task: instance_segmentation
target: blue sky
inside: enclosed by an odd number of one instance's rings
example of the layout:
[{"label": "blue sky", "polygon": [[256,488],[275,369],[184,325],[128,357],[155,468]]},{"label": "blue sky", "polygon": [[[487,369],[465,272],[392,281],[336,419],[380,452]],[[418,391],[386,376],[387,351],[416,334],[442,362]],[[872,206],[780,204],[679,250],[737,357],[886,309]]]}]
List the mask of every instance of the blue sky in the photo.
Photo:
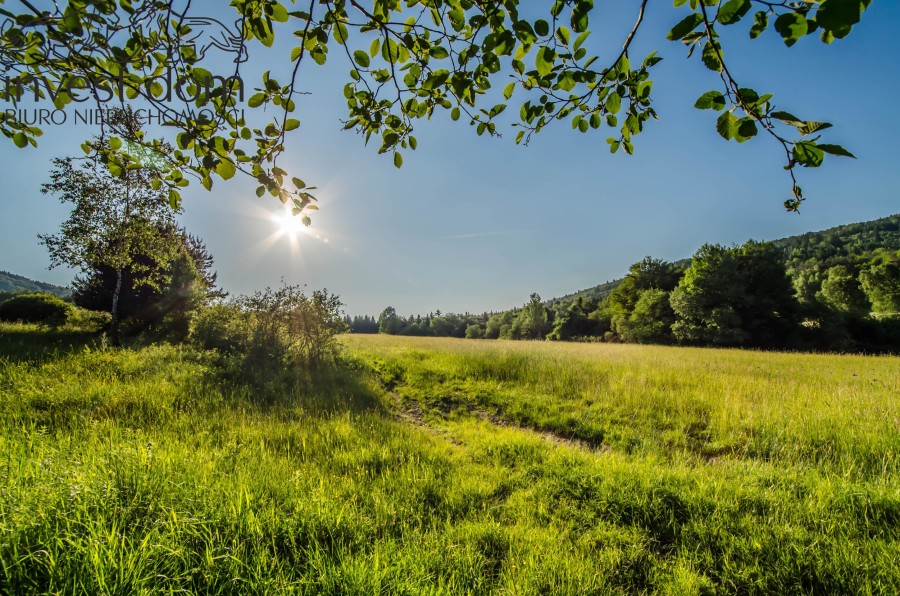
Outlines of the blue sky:
[{"label": "blue sky", "polygon": [[[689,256],[704,242],[733,243],[753,239],[770,239],[900,213],[900,180],[895,137],[900,131],[900,115],[893,105],[900,89],[900,64],[893,49],[900,24],[900,2],[876,1],[850,37],[826,47],[812,37],[787,50],[772,30],[751,44],[742,25],[727,33],[730,68],[743,85],[774,93],[779,107],[809,118],[834,122],[827,138],[852,150],[860,159],[828,159],[824,168],[800,172],[808,200],[799,215],[786,213],[781,205],[791,192],[779,148],[764,138],[740,145],[721,139],[714,130],[714,114],[691,107],[698,94],[717,87],[717,77],[695,60],[686,60],[684,47],[664,40],[666,31],[683,16],[667,3],[653,3],[633,50],[633,60],[657,48],[665,59],[656,67],[654,93],[659,119],[637,138],[636,156],[609,155],[605,131],[581,136],[563,122],[538,135],[528,148],[514,146],[514,131],[497,140],[475,136],[474,129],[441,115],[417,127],[418,151],[407,153],[400,171],[352,132],[340,132],[345,107],[342,91],[348,68],[336,55],[326,67],[306,69],[301,77],[308,94],[300,100],[301,127],[288,137],[287,170],[320,188],[321,209],[308,233],[278,235],[279,204],[272,198],[257,199],[253,181],[238,177],[207,192],[198,186],[186,193],[181,223],[208,243],[224,289],[238,294],[284,281],[337,292],[351,314],[377,314],[389,304],[405,314],[434,310],[479,312],[519,306],[535,290],[548,299],[621,276],[630,264],[648,254],[673,260]],[[73,271],[47,269],[50,260],[35,235],[55,231],[68,211],[39,191],[52,157],[78,153],[80,143],[93,132],[89,127],[68,125],[49,129],[37,149],[18,150],[9,142],[0,144],[4,191],[0,197],[0,269],[59,284],[71,282]],[[591,45],[598,51],[618,46],[631,23],[637,2],[599,2]],[[285,62],[289,44],[268,53],[251,53],[248,73]]]}]

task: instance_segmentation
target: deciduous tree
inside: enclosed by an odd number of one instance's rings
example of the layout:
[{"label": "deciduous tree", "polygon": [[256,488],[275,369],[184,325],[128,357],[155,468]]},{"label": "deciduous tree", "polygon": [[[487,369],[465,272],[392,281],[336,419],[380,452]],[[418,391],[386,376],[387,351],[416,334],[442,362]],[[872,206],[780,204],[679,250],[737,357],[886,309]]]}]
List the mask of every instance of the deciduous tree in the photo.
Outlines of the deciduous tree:
[{"label": "deciduous tree", "polygon": [[[119,344],[119,303],[126,269],[140,275],[138,282],[157,288],[165,279],[168,263],[174,256],[173,243],[159,231],[174,228],[174,211],[158,184],[158,171],[136,164],[117,175],[94,159],[55,158],[50,182],[43,185],[42,191],[72,205],[72,211],[57,234],[38,236],[50,253],[52,266],[67,265],[86,272],[97,267],[107,267],[115,272],[116,280],[110,307],[112,318],[109,331],[112,344]],[[130,112],[120,110],[112,124],[122,137],[135,138],[136,124]]]}]

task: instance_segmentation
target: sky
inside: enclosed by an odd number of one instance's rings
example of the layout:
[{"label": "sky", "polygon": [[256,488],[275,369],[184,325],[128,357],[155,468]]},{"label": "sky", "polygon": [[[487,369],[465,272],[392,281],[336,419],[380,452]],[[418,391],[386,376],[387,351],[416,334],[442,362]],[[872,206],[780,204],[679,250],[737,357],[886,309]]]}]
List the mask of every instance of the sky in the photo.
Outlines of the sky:
[{"label": "sky", "polygon": [[[850,149],[859,159],[829,158],[821,169],[799,171],[807,200],[799,214],[786,213],[782,205],[791,193],[780,147],[762,137],[741,145],[721,139],[715,131],[715,113],[692,108],[698,95],[717,86],[718,78],[664,35],[684,15],[667,3],[652,3],[631,52],[632,62],[657,49],[664,58],[654,72],[654,103],[659,116],[636,139],[636,155],[609,154],[606,129],[582,136],[564,122],[547,128],[526,147],[514,145],[515,129],[507,129],[501,139],[476,136],[474,129],[443,114],[415,126],[419,150],[405,153],[402,170],[353,132],[341,132],[346,107],[342,92],[349,68],[338,56],[300,73],[305,95],[298,100],[301,127],[289,134],[282,168],[319,188],[320,210],[305,233],[282,233],[280,204],[273,197],[256,198],[254,181],[240,175],[228,182],[218,180],[210,193],[195,184],[186,193],[180,223],[207,243],[223,288],[235,295],[287,282],[338,293],[350,315],[377,314],[390,304],[401,313],[497,311],[521,305],[533,291],[548,299],[621,277],[630,264],[647,255],[672,260],[688,257],[706,241],[728,244],[777,238],[900,213],[900,173],[896,151],[900,114],[894,104],[900,90],[900,64],[894,47],[900,24],[900,2],[875,1],[849,37],[826,47],[813,35],[788,50],[773,30],[751,43],[742,24],[723,31],[730,69],[742,85],[774,94],[777,107],[808,118],[835,123],[825,137]],[[0,269],[61,285],[70,284],[76,272],[53,268],[36,234],[55,232],[69,210],[41,192],[53,157],[80,154],[79,145],[96,130],[72,123],[47,128],[37,148],[21,149],[0,138]],[[621,44],[633,21],[638,2],[598,2],[587,48],[606,56]],[[251,85],[266,68],[284,69],[291,46],[288,35],[270,51],[252,50],[244,72]]]}]

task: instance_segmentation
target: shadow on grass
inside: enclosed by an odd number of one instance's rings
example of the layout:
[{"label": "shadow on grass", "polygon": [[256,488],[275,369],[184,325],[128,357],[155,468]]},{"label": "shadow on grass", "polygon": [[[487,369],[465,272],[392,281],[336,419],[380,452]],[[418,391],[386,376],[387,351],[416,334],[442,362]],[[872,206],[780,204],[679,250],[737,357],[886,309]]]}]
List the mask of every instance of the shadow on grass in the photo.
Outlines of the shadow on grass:
[{"label": "shadow on grass", "polygon": [[208,368],[203,379],[203,385],[233,399],[237,403],[267,413],[279,413],[289,416],[292,409],[298,407],[311,414],[328,416],[343,413],[359,413],[385,410],[382,401],[373,387],[365,370],[352,361],[344,359],[312,369],[284,366],[274,362],[237,356],[224,356],[219,358],[214,366]]},{"label": "shadow on grass", "polygon": [[73,353],[81,350],[86,346],[96,346],[102,344],[102,334],[95,331],[75,330],[63,327],[57,328],[45,326],[12,324],[2,324],[0,328],[0,357],[16,363],[44,361]]}]

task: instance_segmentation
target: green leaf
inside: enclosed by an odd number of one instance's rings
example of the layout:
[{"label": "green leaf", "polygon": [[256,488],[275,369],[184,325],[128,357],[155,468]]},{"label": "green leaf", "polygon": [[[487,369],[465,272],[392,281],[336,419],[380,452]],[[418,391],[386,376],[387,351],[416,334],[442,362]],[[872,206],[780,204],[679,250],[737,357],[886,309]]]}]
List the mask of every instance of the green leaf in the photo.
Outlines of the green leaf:
[{"label": "green leaf", "polygon": [[860,21],[861,14],[865,7],[861,0],[825,0],[819,7],[815,14],[815,22],[822,28],[830,33],[836,38],[843,38],[850,33],[852,27]]},{"label": "green leaf", "polygon": [[709,91],[700,96],[696,102],[694,107],[698,109],[712,109],[720,111],[726,107],[726,100],[724,95],[718,91]]},{"label": "green leaf", "polygon": [[578,51],[591,33],[589,31],[585,31],[578,36],[575,41],[573,45],[573,50]]},{"label": "green leaf", "polygon": [[28,140],[26,135],[22,132],[18,132],[13,135],[13,140],[16,146],[20,148],[24,148],[28,144]]},{"label": "green leaf", "polygon": [[729,140],[735,139],[738,134],[739,122],[737,117],[730,111],[729,112],[725,112],[717,119],[716,130],[724,139]]},{"label": "green leaf", "polygon": [[714,41],[709,41],[704,45],[701,58],[705,66],[709,69],[716,72],[720,72],[724,69],[720,57],[721,49],[717,41],[713,40]]},{"label": "green leaf", "polygon": [[807,121],[798,126],[797,127],[799,132],[803,135],[809,135],[821,130],[824,130],[832,127],[832,124],[825,122],[811,121]]},{"label": "green leaf", "polygon": [[692,13],[677,24],[669,31],[667,38],[674,41],[679,40],[692,31],[703,21],[702,15],[698,13]]},{"label": "green leaf", "polygon": [[606,101],[605,108],[607,112],[612,114],[616,114],[620,111],[621,107],[621,99],[617,92],[613,92],[608,96]]},{"label": "green leaf", "polygon": [[555,58],[555,53],[550,47],[542,46],[536,54],[535,65],[537,70],[541,76],[545,76],[550,73],[553,67],[553,62]]},{"label": "green leaf", "polygon": [[790,113],[783,111],[776,111],[771,113],[771,117],[779,120],[787,124],[795,126],[801,126],[805,123],[797,117]]},{"label": "green leaf", "polygon": [[817,147],[826,153],[837,156],[841,156],[853,158],[855,159],[857,157],[841,146],[834,144],[817,144]]},{"label": "green leaf", "polygon": [[283,23],[288,21],[289,17],[287,9],[282,5],[276,2],[270,5],[272,8],[272,13],[271,17],[274,21]]},{"label": "green leaf", "polygon": [[216,167],[216,171],[219,176],[226,180],[232,179],[236,173],[236,167],[231,161],[227,160],[222,160]]},{"label": "green leaf", "polygon": [[77,9],[74,4],[68,4],[64,12],[61,23],[63,29],[73,37],[77,38],[83,36],[83,30],[81,21]]},{"label": "green leaf", "polygon": [[335,41],[340,45],[344,45],[349,37],[349,32],[346,26],[343,23],[339,22],[335,24],[332,34]]},{"label": "green leaf", "polygon": [[429,55],[433,58],[439,60],[445,59],[449,57],[449,53],[444,47],[440,46],[434,46],[429,49]]},{"label": "green leaf", "polygon": [[395,152],[393,158],[393,162],[396,168],[401,168],[403,163],[403,159],[401,154],[399,152]]},{"label": "green leaf", "polygon": [[801,141],[795,144],[793,151],[793,157],[796,162],[805,167],[819,167],[822,163],[824,159],[824,151],[812,141]]},{"label": "green leaf", "polygon": [[739,142],[743,142],[757,135],[758,129],[755,121],[749,118],[740,120],[737,132],[736,139]]},{"label": "green leaf", "polygon": [[369,55],[365,52],[361,50],[356,50],[353,55],[354,60],[360,67],[367,68],[370,64],[370,59]]},{"label": "green leaf", "polygon": [[794,12],[787,12],[779,16],[775,22],[775,28],[781,35],[786,45],[789,47],[793,45],[802,37],[808,33],[808,24],[806,18]]},{"label": "green leaf", "polygon": [[266,99],[266,95],[263,93],[257,93],[250,97],[248,101],[248,107],[255,108],[260,106],[264,103]]},{"label": "green leaf", "polygon": [[589,12],[586,10],[573,10],[570,22],[573,30],[579,33],[587,31],[589,23]]},{"label": "green leaf", "polygon": [[297,129],[300,125],[300,121],[296,119],[286,119],[284,126],[284,131],[291,131]]},{"label": "green leaf", "polygon": [[768,14],[764,11],[758,11],[754,16],[754,23],[750,30],[750,38],[753,39],[757,38],[768,26]]},{"label": "green leaf", "polygon": [[718,21],[725,25],[736,23],[747,14],[752,6],[751,0],[729,0],[719,7],[718,17]]}]

